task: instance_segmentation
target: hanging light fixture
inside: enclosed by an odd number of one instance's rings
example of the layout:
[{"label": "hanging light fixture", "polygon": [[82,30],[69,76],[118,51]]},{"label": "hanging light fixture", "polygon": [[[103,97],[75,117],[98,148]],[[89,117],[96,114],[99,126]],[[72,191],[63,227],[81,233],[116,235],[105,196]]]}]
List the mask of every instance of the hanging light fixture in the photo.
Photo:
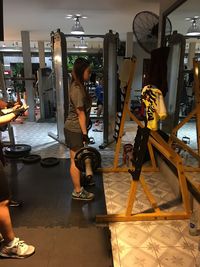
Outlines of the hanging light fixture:
[{"label": "hanging light fixture", "polygon": [[71,34],[80,35],[80,34],[84,34],[84,30],[80,23],[80,19],[79,21],[80,16],[77,15],[75,18],[75,23],[72,27],[71,32]]},{"label": "hanging light fixture", "polygon": [[186,20],[190,20],[188,21],[192,22],[192,24],[189,28],[186,34],[188,36],[192,36],[190,37],[196,36],[200,36],[200,28],[197,24],[197,22],[200,18],[199,16],[195,16],[192,18],[186,18]]},{"label": "hanging light fixture", "polygon": [[88,47],[83,37],[81,37],[80,42],[80,46],[79,44],[78,48],[85,49]]}]

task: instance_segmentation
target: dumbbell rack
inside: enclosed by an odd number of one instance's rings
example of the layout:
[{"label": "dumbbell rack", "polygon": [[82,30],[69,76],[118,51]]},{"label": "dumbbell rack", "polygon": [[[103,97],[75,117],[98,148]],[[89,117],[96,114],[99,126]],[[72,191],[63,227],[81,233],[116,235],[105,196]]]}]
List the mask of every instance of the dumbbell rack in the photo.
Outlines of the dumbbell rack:
[{"label": "dumbbell rack", "polygon": [[[196,172],[200,171],[200,62],[195,59],[193,60],[194,78],[194,85],[195,103],[195,107],[192,112],[189,113],[172,131],[169,142],[170,146],[174,142],[176,143],[190,154],[196,159],[197,159],[199,163],[199,167],[185,166],[184,165],[184,169],[187,171],[196,171]],[[178,130],[193,118],[194,116],[196,119],[196,123],[197,143],[198,145],[197,152],[195,151],[184,142],[177,138],[177,134]]]},{"label": "dumbbell rack", "polygon": [[[150,131],[148,139],[148,147],[152,165],[151,167],[141,167],[140,173],[138,178],[134,179],[133,174],[130,188],[125,212],[120,214],[96,215],[96,222],[122,222],[126,221],[149,220],[162,220],[171,219],[169,220],[187,219],[190,217],[191,211],[189,201],[189,196],[186,179],[183,166],[181,157],[172,149],[168,143],[164,141],[162,137],[155,131]],[[183,209],[179,211],[162,211],[158,205],[155,198],[150,191],[145,181],[142,171],[158,171],[153,151],[153,145],[165,157],[174,165],[177,170],[178,177],[180,189],[182,197],[183,205]],[[113,167],[109,168],[103,168],[102,171],[105,172],[113,172],[128,171],[128,168],[118,166],[119,152],[120,154],[121,138],[122,138],[125,120],[127,115],[133,120],[142,128],[144,128],[144,126],[129,109],[129,104],[131,87],[132,83],[136,60],[131,58],[130,63],[131,69],[129,77],[125,100],[124,108],[123,110],[118,139],[116,145],[114,162]],[[138,186],[138,183],[140,183],[154,211],[153,212],[137,213],[133,213],[133,205],[136,198],[136,194]],[[134,172],[134,168],[128,172]]]}]

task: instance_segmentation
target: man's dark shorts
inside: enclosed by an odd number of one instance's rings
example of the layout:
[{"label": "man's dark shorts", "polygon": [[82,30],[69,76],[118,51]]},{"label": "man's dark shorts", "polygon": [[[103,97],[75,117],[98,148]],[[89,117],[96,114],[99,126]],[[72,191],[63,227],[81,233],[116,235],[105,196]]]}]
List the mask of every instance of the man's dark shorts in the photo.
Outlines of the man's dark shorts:
[{"label": "man's dark shorts", "polygon": [[6,177],[2,166],[0,164],[0,202],[4,201],[9,199],[10,195],[9,189],[8,182]]},{"label": "man's dark shorts", "polygon": [[83,146],[83,137],[82,133],[72,132],[66,129],[64,129],[65,137],[65,142],[67,147],[71,149],[75,148],[78,149],[82,148]]}]

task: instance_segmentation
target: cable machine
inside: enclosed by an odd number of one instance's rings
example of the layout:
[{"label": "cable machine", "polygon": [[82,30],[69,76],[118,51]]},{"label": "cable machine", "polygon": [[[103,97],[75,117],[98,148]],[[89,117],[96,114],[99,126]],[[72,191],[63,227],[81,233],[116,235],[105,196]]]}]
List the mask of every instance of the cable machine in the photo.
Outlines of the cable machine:
[{"label": "cable machine", "polygon": [[[116,109],[116,97],[117,75],[117,59],[118,33],[114,34],[111,30],[105,35],[84,35],[84,37],[96,38],[104,38],[104,47],[103,54],[104,64],[103,68],[104,68],[103,74],[104,78],[104,123],[103,144],[99,147],[103,148],[113,141],[113,133],[115,121]],[[52,47],[53,69],[54,83],[56,94],[56,109],[57,131],[57,135],[50,133],[49,134],[52,138],[62,143],[64,142],[64,123],[67,116],[68,110],[68,88],[69,80],[67,66],[67,46],[66,37],[73,37],[74,35],[65,34],[57,30],[57,32],[52,32],[51,35]],[[74,37],[81,37],[82,36],[76,36]]]},{"label": "cable machine", "polygon": [[54,139],[62,143],[64,143],[65,139],[64,134],[64,123],[66,116],[67,118],[68,110],[68,88],[67,65],[67,52],[66,39],[64,33],[60,32],[60,30],[59,29],[56,33],[52,32],[51,35],[52,49],[53,69],[54,85],[56,93],[56,111],[57,131],[57,135],[54,134],[50,132],[47,134]]},{"label": "cable machine", "polygon": [[119,39],[118,34],[113,34],[113,33],[110,29],[109,33],[106,34],[104,38],[104,127],[103,144],[99,147],[102,149],[104,148],[112,142],[113,142],[113,133],[115,126],[116,109],[117,87],[117,47]]}]

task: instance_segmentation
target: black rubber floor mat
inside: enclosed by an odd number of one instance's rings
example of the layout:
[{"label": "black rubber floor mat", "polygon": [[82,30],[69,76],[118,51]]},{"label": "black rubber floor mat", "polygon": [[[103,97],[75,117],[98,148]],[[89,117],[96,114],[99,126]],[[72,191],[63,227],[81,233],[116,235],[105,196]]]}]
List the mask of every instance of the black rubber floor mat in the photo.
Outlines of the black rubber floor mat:
[{"label": "black rubber floor mat", "polygon": [[111,245],[110,240],[110,232],[108,227],[101,227],[95,223],[95,215],[100,214],[106,214],[106,209],[103,185],[102,174],[96,174],[94,178],[96,186],[86,189],[95,193],[95,200],[90,202],[83,202],[70,199],[73,188],[69,172],[69,160],[59,159],[61,163],[53,168],[43,168],[39,162],[32,165],[25,165],[21,168],[17,168],[17,161],[10,163],[14,165],[6,172],[11,184],[13,198],[19,200],[23,201],[23,208],[10,208],[13,223],[15,231],[19,237],[36,247],[36,254],[25,260],[18,260],[0,259],[0,266],[7,267],[12,263],[16,267],[27,267],[38,266],[53,267],[57,266],[90,267],[109,267],[113,266]]}]

